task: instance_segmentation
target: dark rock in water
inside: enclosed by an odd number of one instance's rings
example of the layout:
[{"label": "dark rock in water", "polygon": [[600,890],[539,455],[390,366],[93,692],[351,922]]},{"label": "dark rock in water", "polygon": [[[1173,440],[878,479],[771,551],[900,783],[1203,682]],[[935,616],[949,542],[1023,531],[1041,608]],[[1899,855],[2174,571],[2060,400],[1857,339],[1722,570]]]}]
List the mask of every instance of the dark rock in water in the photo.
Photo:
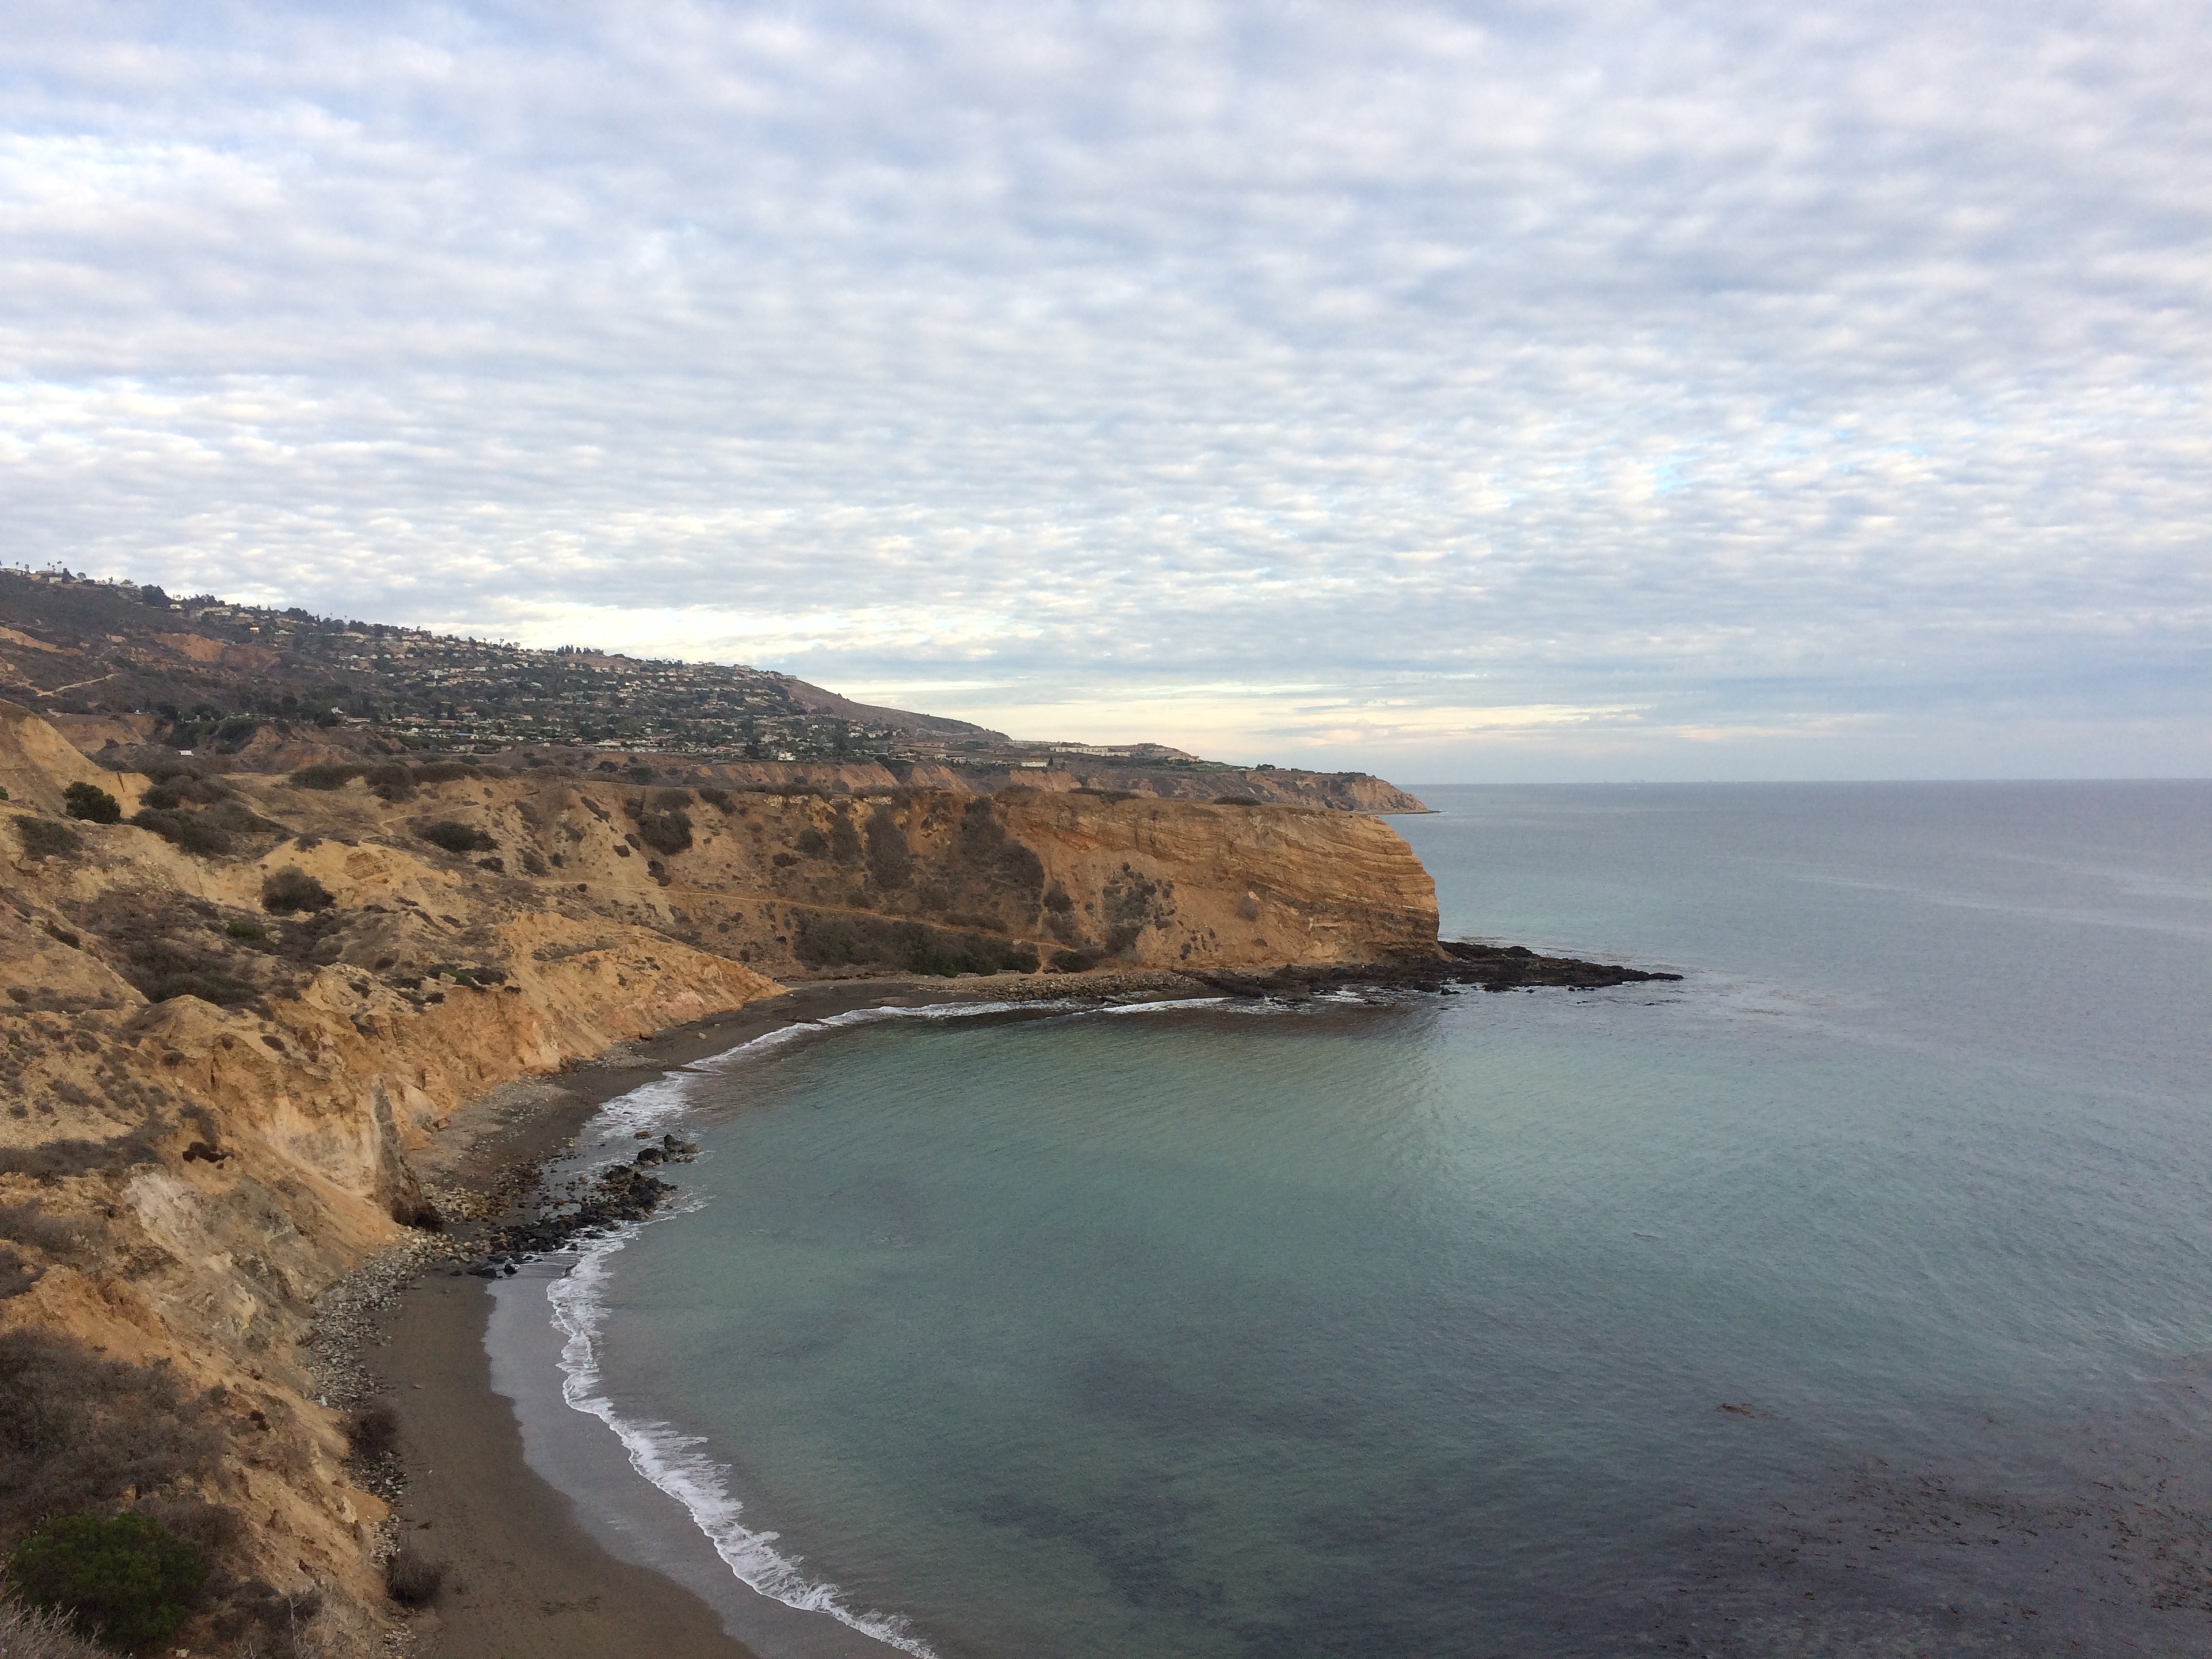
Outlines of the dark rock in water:
[{"label": "dark rock in water", "polygon": [[648,1218],[678,1188],[648,1173],[643,1164],[664,1161],[670,1156],[656,1146],[641,1150],[637,1164],[618,1164],[600,1171],[588,1183],[580,1178],[567,1184],[571,1200],[491,1230],[482,1242],[489,1250],[485,1265],[468,1269],[487,1278],[512,1273],[520,1262],[570,1248],[580,1240],[601,1235],[614,1226]]},{"label": "dark rock in water", "polygon": [[1356,966],[1290,966],[1263,972],[1230,970],[1199,971],[1191,975],[1215,989],[1231,995],[1302,997],[1349,986],[1440,991],[1450,984],[1472,984],[1491,992],[1543,987],[1599,988],[1638,982],[1680,981],[1681,975],[1540,955],[1525,946],[1443,941],[1440,957],[1407,957]]},{"label": "dark rock in water", "polygon": [[1597,988],[1629,983],[1680,981],[1680,974],[1639,969],[1571,958],[1540,956],[1524,946],[1498,946],[1464,942],[1445,942],[1442,947],[1455,969],[1446,977],[1464,983],[1475,983],[1490,991],[1542,986]]}]

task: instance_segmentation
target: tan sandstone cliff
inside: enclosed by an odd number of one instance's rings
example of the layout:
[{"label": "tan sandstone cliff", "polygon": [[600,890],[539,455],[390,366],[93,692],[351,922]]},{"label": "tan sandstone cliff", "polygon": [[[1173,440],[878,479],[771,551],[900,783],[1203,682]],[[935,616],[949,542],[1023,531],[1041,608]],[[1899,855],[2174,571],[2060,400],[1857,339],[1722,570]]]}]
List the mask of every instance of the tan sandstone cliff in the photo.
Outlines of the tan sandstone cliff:
[{"label": "tan sandstone cliff", "polygon": [[[375,1498],[350,1484],[343,1436],[300,1354],[314,1298],[348,1270],[405,1237],[423,1202],[409,1158],[493,1087],[636,1036],[780,994],[779,978],[914,969],[1351,963],[1437,951],[1434,889],[1405,843],[1378,820],[1342,811],[1024,790],[984,795],[914,788],[855,796],[644,790],[558,773],[479,773],[457,766],[309,779],[119,776],[94,768],[42,719],[0,705],[0,1330],[58,1333],[104,1360],[152,1368],[213,1436],[152,1495],[242,1522],[221,1547],[234,1578],[382,1616]],[[65,820],[62,792],[73,781],[102,787],[158,828]],[[265,896],[289,883],[309,908],[271,910]],[[185,851],[198,830],[228,845]]]}]

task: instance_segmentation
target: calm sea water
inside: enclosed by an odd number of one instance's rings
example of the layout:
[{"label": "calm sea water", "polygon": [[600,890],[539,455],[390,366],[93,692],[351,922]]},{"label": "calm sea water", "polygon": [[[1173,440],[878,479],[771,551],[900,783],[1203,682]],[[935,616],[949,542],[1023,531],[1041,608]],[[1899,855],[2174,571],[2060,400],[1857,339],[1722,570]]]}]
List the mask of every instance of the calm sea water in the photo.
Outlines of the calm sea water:
[{"label": "calm sea water", "polygon": [[859,1023],[734,1054],[627,1109],[683,1118],[708,1154],[684,1176],[694,1204],[556,1280],[574,1398],[619,1423],[639,1463],[683,1495],[755,1582],[945,1659],[1058,1656],[2154,1653],[2212,1652],[2212,785],[2100,785],[1434,789],[1435,817],[1394,820],[1437,877],[1447,931],[1678,969],[1680,986]]}]

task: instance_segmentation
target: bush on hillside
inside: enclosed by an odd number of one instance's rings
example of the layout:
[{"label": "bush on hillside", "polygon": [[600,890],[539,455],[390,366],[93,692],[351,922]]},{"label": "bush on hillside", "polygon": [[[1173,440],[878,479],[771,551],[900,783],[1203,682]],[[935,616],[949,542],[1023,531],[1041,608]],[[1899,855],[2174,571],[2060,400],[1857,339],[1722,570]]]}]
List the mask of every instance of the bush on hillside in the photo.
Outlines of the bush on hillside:
[{"label": "bush on hillside", "polygon": [[497,842],[483,830],[448,819],[432,823],[418,832],[422,839],[457,855],[473,852],[495,850]]},{"label": "bush on hillside", "polygon": [[397,802],[412,797],[416,786],[415,776],[406,766],[395,763],[388,763],[368,768],[363,774],[364,781],[373,794],[387,802]]},{"label": "bush on hillside", "polygon": [[126,1514],[112,1516],[78,1515],[49,1520],[17,1547],[10,1559],[10,1578],[19,1596],[33,1605],[68,1613],[99,1638],[120,1648],[136,1648],[166,1636],[186,1618],[209,1573],[209,1562],[200,1549],[146,1516]]},{"label": "bush on hillside", "polygon": [[141,807],[168,811],[188,805],[211,805],[229,799],[232,791],[216,777],[178,765],[166,765],[155,769],[153,785],[141,796]]},{"label": "bush on hillside", "polygon": [[[46,1516],[110,1509],[134,1492],[143,1498],[215,1472],[222,1443],[210,1402],[185,1390],[168,1365],[136,1365],[100,1356],[65,1336],[20,1328],[0,1334],[0,1540]],[[127,1143],[81,1143],[91,1168],[133,1161],[136,1137],[125,1137]],[[69,1144],[51,1143],[35,1151],[59,1153]],[[83,1173],[73,1165],[61,1173]]]},{"label": "bush on hillside", "polygon": [[872,815],[866,827],[866,862],[870,876],[878,889],[887,892],[900,888],[910,879],[915,867],[910,846],[905,833],[889,808],[878,807]]},{"label": "bush on hillside", "polygon": [[362,775],[369,769],[363,765],[326,763],[314,764],[301,769],[291,775],[290,781],[295,787],[319,791],[332,791],[341,788],[353,778]]},{"label": "bush on hillside", "polygon": [[262,887],[261,902],[264,909],[273,913],[311,912],[330,908],[335,902],[334,897],[318,880],[295,866],[289,866],[267,877]]},{"label": "bush on hillside", "polygon": [[64,811],[69,817],[107,825],[119,822],[122,817],[121,805],[114,795],[95,785],[82,781],[69,784],[64,792]]},{"label": "bush on hillside", "polygon": [[636,819],[638,835],[647,846],[665,855],[672,855],[690,848],[693,844],[692,823],[688,813],[678,808],[672,810],[643,811]]},{"label": "bush on hillside", "polygon": [[131,824],[149,830],[192,854],[212,857],[230,852],[233,843],[228,832],[200,814],[157,807],[143,807],[131,817]]},{"label": "bush on hillside", "polygon": [[65,823],[45,818],[19,817],[16,821],[17,834],[26,853],[34,858],[66,854],[80,849],[81,842],[77,834]]},{"label": "bush on hillside", "polygon": [[1009,970],[1036,972],[1039,959],[1034,950],[979,934],[951,932],[914,921],[833,916],[816,918],[804,925],[793,944],[800,962],[815,968],[860,965],[884,965],[913,973],[947,976],[965,973],[989,974]]}]

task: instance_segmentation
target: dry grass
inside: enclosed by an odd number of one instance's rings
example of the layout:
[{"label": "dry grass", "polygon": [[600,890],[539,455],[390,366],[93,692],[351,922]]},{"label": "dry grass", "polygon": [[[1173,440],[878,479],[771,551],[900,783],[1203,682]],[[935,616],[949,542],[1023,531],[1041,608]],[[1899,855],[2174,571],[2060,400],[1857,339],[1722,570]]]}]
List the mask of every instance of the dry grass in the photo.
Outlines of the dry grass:
[{"label": "dry grass", "polygon": [[167,1365],[138,1366],[100,1357],[64,1337],[21,1329],[0,1334],[0,1544],[10,1543],[45,1516],[111,1511],[131,1493],[147,1499],[215,1472],[222,1443],[216,1413],[209,1401],[184,1389]]},{"label": "dry grass", "polygon": [[47,1610],[25,1607],[0,1594],[0,1654],[6,1659],[110,1659],[106,1651],[79,1636],[68,1619]]}]

